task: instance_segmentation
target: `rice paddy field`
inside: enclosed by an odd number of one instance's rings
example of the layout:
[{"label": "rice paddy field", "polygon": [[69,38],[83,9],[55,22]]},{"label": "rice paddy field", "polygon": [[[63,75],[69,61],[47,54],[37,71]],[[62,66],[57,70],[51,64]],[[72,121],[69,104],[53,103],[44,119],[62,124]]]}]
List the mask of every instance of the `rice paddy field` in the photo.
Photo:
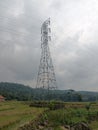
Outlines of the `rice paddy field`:
[{"label": "rice paddy field", "polygon": [[33,120],[39,115],[42,113],[43,113],[44,109],[43,108],[39,108],[29,107],[29,105],[24,103],[25,102],[13,101],[7,101],[5,102],[0,102],[0,130],[17,130],[18,127],[24,125],[24,124],[29,122],[29,121]]},{"label": "rice paddy field", "polygon": [[50,124],[54,125],[55,130],[61,130],[63,129],[59,127],[62,126],[64,126],[64,124],[68,124],[68,125],[83,121],[88,122],[89,126],[90,126],[91,130],[98,130],[98,104],[97,102],[93,103],[73,103],[74,102],[69,103],[65,103],[65,107],[62,109],[46,111],[48,112],[44,115],[43,114],[46,109],[46,108],[31,107],[30,108],[28,103],[17,101],[6,101],[4,102],[0,102],[0,130],[16,130],[21,126],[22,126],[27,123],[34,120],[35,119],[41,114],[48,120]]}]

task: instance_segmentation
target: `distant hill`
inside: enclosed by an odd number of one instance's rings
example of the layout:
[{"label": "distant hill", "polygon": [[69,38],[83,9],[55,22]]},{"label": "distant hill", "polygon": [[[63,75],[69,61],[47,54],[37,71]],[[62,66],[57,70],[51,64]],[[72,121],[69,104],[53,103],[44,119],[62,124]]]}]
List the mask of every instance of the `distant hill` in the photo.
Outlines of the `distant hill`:
[{"label": "distant hill", "polygon": [[83,102],[84,101],[98,101],[98,92],[86,91],[79,91],[80,95],[81,94]]},{"label": "distant hill", "polygon": [[53,90],[55,91],[51,90],[48,94],[47,90],[43,89],[41,89],[31,88],[31,87],[20,84],[15,83],[1,82],[0,85],[0,95],[4,95],[2,96],[6,97],[6,100],[18,100],[22,101],[31,100],[51,100],[56,99],[54,100],[68,101],[68,102],[72,101],[76,102],[74,101],[96,101],[98,97],[98,92],[92,92],[82,91],[66,90]]},{"label": "distant hill", "polygon": [[7,83],[1,82],[0,85],[0,94],[6,97],[7,100],[15,99],[18,100],[28,100],[29,98],[30,97],[31,97],[33,90],[33,89],[27,86],[25,86],[21,84],[14,83],[10,83],[6,82]]}]

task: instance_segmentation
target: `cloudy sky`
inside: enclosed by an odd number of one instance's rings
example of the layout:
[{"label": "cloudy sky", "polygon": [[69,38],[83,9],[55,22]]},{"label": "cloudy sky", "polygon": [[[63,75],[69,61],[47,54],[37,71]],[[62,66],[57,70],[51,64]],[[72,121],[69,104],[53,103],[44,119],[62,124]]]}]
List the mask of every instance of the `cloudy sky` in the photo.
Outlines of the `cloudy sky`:
[{"label": "cloudy sky", "polygon": [[36,86],[36,81],[38,70],[41,53],[40,40],[40,29],[42,24],[46,19],[50,17],[51,19],[52,40],[50,44],[51,53],[55,70],[58,88],[61,89],[68,89],[83,90],[98,91],[98,0],[0,0],[0,81],[7,82],[15,82],[20,83],[34,87]]}]

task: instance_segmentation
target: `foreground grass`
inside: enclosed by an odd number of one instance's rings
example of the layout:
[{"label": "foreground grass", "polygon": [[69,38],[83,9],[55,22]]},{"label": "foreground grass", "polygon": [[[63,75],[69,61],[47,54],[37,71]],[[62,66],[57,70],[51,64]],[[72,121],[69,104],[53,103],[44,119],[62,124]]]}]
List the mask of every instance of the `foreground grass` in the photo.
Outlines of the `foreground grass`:
[{"label": "foreground grass", "polygon": [[90,128],[93,130],[98,130],[98,121],[94,121],[90,123]]},{"label": "foreground grass", "polygon": [[34,119],[45,110],[41,108],[34,108],[30,107],[22,102],[14,101],[7,101],[9,102],[4,102],[0,103],[0,130],[16,130],[19,126],[23,125],[28,122]]},{"label": "foreground grass", "polygon": [[[65,103],[65,108],[61,109],[48,111],[43,117],[48,120],[53,128],[55,128],[55,130],[59,130],[63,128],[62,126],[60,129],[60,126],[69,125],[73,125],[79,122],[87,122],[92,130],[98,130],[98,103],[91,103],[91,105],[88,111],[87,107],[89,103]],[[41,120],[43,120],[42,118]]]},{"label": "foreground grass", "polygon": [[[85,106],[89,104],[87,103],[65,103],[65,107],[62,109],[47,111],[47,113],[44,113],[42,119],[40,119],[41,121],[44,120],[48,120],[51,126],[53,126],[54,130],[62,130],[62,127],[60,127],[65,125],[65,124],[69,125],[74,124],[78,122],[84,121],[88,122],[90,116],[92,116],[98,114],[98,103],[95,103],[91,105],[89,111],[87,110]],[[46,109],[44,108],[39,108],[31,107],[23,102],[13,101],[9,101],[7,102],[0,102],[0,130],[17,130],[18,127],[23,125],[34,119]],[[91,123],[89,125],[92,130],[98,130],[98,122],[96,119],[95,121],[91,121]]]}]

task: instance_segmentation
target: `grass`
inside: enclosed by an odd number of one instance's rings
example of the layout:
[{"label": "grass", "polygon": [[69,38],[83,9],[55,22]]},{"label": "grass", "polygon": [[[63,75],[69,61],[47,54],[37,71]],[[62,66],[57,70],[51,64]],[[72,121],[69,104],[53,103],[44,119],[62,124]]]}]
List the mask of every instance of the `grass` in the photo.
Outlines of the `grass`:
[{"label": "grass", "polygon": [[[86,105],[90,103],[65,103],[65,108],[56,110],[52,110],[47,113],[46,113],[45,117],[46,117],[48,121],[49,119],[50,124],[57,129],[57,128],[60,129],[59,127],[62,126],[66,125],[64,124],[69,125],[74,125],[75,123],[82,122],[88,122],[91,129],[92,127],[92,130],[98,130],[98,120],[97,122],[98,116],[98,103],[93,104],[91,105],[89,110],[86,109]],[[93,119],[92,121],[92,117],[94,117]],[[90,120],[90,124],[89,122]],[[80,107],[81,106],[83,107]]]},{"label": "grass", "polygon": [[84,111],[80,113],[79,114],[79,110],[76,111],[75,109],[71,109],[67,110],[65,109],[61,109],[63,110],[55,110],[54,112],[54,110],[47,113],[48,120],[54,124],[57,125],[65,125],[63,124],[71,125],[81,121],[86,121],[86,116],[85,117],[84,114],[82,114],[85,113],[85,115],[86,115],[86,112],[87,111]]},{"label": "grass", "polygon": [[9,101],[5,102],[0,102],[0,130],[16,130],[19,126],[23,125],[28,122],[36,118],[39,114],[43,113],[44,109],[42,108],[38,108],[30,107],[22,102],[14,101]]},{"label": "grass", "polygon": [[90,125],[89,125],[92,130],[98,130],[98,121],[93,121],[93,123],[92,121]]},{"label": "grass", "polygon": [[[71,102],[73,103],[65,103],[65,108],[56,110],[47,111],[47,113],[44,113],[42,118],[41,121],[46,120],[48,120],[51,126],[53,126],[54,130],[62,130],[62,127],[60,127],[65,125],[65,124],[69,125],[74,124],[78,122],[83,121],[89,122],[88,119],[90,117],[95,116],[93,115],[98,115],[98,103],[95,103],[91,105],[89,111],[86,109],[86,105],[90,103],[75,103]],[[29,107],[29,105],[23,102],[15,101],[7,101],[5,102],[0,102],[0,130],[17,130],[18,127],[23,125],[33,120],[37,117],[44,112],[45,108],[41,108]],[[89,123],[90,128],[92,128],[92,130],[98,130],[98,121],[96,120],[92,121],[90,122],[92,123]]]}]

